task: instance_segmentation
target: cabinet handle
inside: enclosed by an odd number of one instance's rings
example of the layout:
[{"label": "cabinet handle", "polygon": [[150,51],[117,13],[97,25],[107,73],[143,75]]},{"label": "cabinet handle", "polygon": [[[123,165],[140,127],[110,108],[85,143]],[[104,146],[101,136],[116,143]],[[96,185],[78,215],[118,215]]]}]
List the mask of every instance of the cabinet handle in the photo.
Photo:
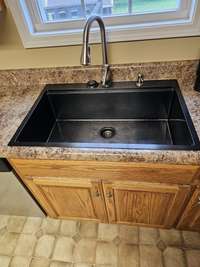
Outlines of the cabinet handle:
[{"label": "cabinet handle", "polygon": [[98,197],[100,197],[100,194],[98,190],[96,190],[95,196]]},{"label": "cabinet handle", "polygon": [[107,197],[108,198],[112,198],[112,196],[113,196],[111,191],[109,191],[109,193],[108,191],[106,195]]}]

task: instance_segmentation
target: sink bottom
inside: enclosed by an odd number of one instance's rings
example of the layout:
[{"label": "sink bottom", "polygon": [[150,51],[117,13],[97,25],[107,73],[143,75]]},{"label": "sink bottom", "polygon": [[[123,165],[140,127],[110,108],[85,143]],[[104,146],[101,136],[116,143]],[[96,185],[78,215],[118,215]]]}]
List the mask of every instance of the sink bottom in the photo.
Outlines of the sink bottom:
[{"label": "sink bottom", "polygon": [[[188,139],[188,143],[192,143],[192,140],[190,140],[190,136],[187,136],[187,130],[185,122],[180,120],[118,120],[112,121],[100,120],[96,121],[92,120],[60,120],[56,121],[48,138],[46,143],[60,143],[60,145],[68,143],[74,147],[87,144],[91,147],[97,147],[101,146],[101,142],[105,148],[105,143],[109,147],[114,144],[118,144],[118,147],[124,147],[124,144],[133,144],[135,145],[140,144],[151,145],[149,144],[160,145],[176,145],[181,144],[183,139]],[[112,129],[115,133],[107,138],[102,135],[102,129]]]}]

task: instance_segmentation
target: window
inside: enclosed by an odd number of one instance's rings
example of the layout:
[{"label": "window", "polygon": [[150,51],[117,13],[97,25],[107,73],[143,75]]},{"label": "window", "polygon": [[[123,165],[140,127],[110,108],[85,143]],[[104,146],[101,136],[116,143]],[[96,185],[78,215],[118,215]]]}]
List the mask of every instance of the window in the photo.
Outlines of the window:
[{"label": "window", "polygon": [[121,15],[142,14],[151,12],[152,13],[158,12],[175,11],[179,8],[180,2],[179,0],[129,0],[92,0],[78,1],[70,0],[66,1],[56,0],[52,0],[48,1],[38,0],[39,9],[42,16],[43,22],[62,21],[85,18],[86,17],[93,14],[97,14],[106,17],[112,17],[117,15]]},{"label": "window", "polygon": [[[8,7],[10,8],[17,25],[20,34],[25,47],[32,47],[53,46],[78,44],[82,43],[82,33],[86,18],[92,15],[97,14],[103,17],[106,25],[106,29],[108,33],[108,40],[112,42],[119,41],[148,39],[199,35],[200,31],[200,4],[198,0],[6,0]],[[98,28],[94,25],[90,40],[94,42],[99,42],[99,34],[97,34]]]}]

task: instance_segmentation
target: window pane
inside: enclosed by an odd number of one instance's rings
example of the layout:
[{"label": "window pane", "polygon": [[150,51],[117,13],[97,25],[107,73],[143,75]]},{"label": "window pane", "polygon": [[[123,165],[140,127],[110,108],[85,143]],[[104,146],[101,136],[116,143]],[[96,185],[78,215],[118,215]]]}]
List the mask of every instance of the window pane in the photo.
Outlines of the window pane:
[{"label": "window pane", "polygon": [[129,0],[113,0],[113,4],[112,13],[116,15],[129,13],[129,8],[128,8],[130,4],[129,5]]},{"label": "window pane", "polygon": [[42,16],[44,21],[62,21],[66,20],[79,19],[94,14],[98,14],[102,16],[110,16],[128,14],[156,12],[171,10],[177,9],[179,5],[179,0],[37,0],[41,11]]},{"label": "window pane", "polygon": [[[170,10],[177,9],[179,4],[179,1],[175,0],[132,0],[132,9],[133,13],[156,12]],[[120,1],[124,1],[122,0],[117,0]]]},{"label": "window pane", "polygon": [[111,0],[85,0],[86,9],[86,13],[87,17],[89,15],[96,14],[104,16],[112,16],[113,2],[115,1]]},{"label": "window pane", "polygon": [[84,1],[78,0],[38,0],[38,2],[41,12],[43,19],[47,20],[48,21],[59,21],[77,19],[84,17],[84,4],[83,6]]}]

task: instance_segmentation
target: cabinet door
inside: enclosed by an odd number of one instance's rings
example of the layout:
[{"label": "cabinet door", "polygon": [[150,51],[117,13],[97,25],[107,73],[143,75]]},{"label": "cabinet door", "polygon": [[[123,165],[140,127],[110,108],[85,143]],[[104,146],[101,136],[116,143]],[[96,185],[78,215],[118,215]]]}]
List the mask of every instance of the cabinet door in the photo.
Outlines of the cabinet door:
[{"label": "cabinet door", "polygon": [[185,229],[192,230],[200,231],[200,190],[199,188],[195,190],[195,191],[185,210],[182,215],[177,228],[181,229]]},{"label": "cabinet door", "polygon": [[129,182],[104,182],[103,185],[109,222],[114,223],[114,222],[123,223],[146,225],[150,225],[156,227],[170,227],[175,224],[176,220],[179,215],[188,196],[190,190],[190,186],[181,186],[161,184]]},{"label": "cabinet door", "polygon": [[82,179],[56,178],[33,178],[32,182],[36,188],[38,200],[41,200],[40,203],[44,203],[44,198],[48,205],[52,210],[51,214],[54,213],[55,217],[64,218],[71,218],[75,219],[77,218],[94,220],[99,221],[106,221],[106,212],[103,197],[101,184],[97,182],[90,180]]}]

